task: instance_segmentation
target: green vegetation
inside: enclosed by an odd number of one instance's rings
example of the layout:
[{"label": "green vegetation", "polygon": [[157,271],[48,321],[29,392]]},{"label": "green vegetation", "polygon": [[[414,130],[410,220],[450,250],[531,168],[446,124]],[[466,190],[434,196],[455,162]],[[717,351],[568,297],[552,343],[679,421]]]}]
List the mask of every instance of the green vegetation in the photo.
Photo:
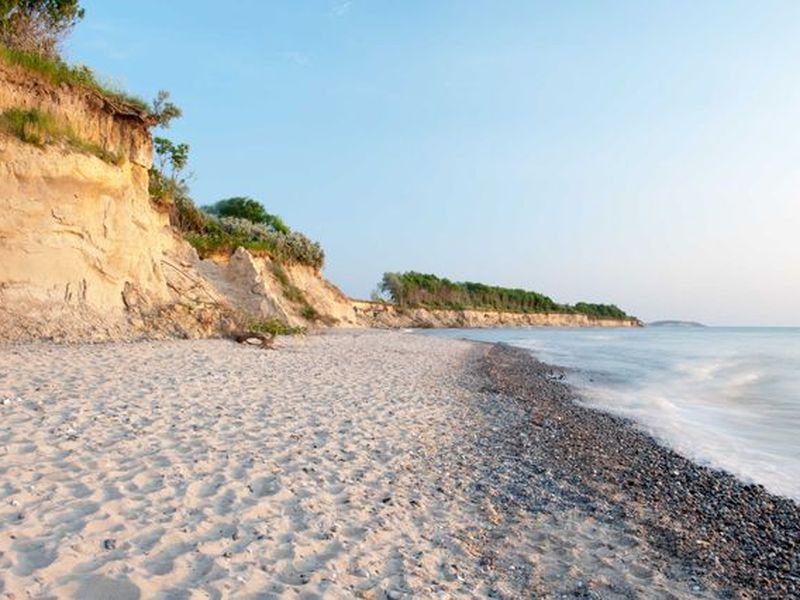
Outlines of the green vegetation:
[{"label": "green vegetation", "polygon": [[630,318],[624,311],[615,305],[579,302],[572,307],[575,312],[599,318],[621,319]]},{"label": "green vegetation", "polygon": [[108,151],[96,144],[80,138],[72,129],[58,121],[52,114],[34,109],[29,110],[21,109],[8,109],[0,114],[0,129],[16,137],[22,141],[42,148],[47,144],[64,144],[77,151],[95,156],[112,164],[119,164],[122,157],[114,153]]},{"label": "green vegetation", "polygon": [[262,205],[254,199],[247,197],[234,197],[222,200],[212,205],[203,207],[202,210],[209,214],[221,217],[230,217],[248,220],[253,223],[258,223],[263,225],[273,231],[284,234],[289,234],[290,230],[279,216],[268,213]]},{"label": "green vegetation", "polygon": [[[229,198],[199,210],[189,195],[188,181],[182,175],[189,161],[189,145],[177,144],[163,137],[156,137],[154,141],[156,160],[150,171],[150,196],[154,203],[169,208],[171,224],[176,227],[203,258],[218,254],[232,254],[239,246],[257,254],[266,254],[279,262],[306,265],[316,269],[322,268],[324,261],[324,253],[320,245],[300,233],[292,231],[280,218],[267,212],[261,204],[251,198],[243,197]],[[298,304],[305,302],[297,299]]]},{"label": "green vegetation", "polygon": [[84,9],[79,6],[78,0],[0,0],[0,60],[37,74],[54,86],[68,84],[96,92],[110,101],[129,106],[158,123],[158,117],[171,118],[162,101],[161,113],[140,98],[132,96],[113,86],[100,81],[90,68],[83,66],[71,66],[61,59],[58,52],[61,42],[72,29],[84,16]]},{"label": "green vegetation", "polygon": [[78,0],[0,0],[0,44],[13,48],[43,56],[56,57],[60,43],[69,32],[84,16],[84,10],[79,5]]},{"label": "green vegetation", "polygon": [[253,223],[245,219],[230,217],[217,218],[197,210],[193,204],[182,201],[177,205],[178,214],[176,226],[191,224],[189,229],[182,229],[185,239],[195,247],[201,257],[222,253],[232,254],[239,246],[257,254],[266,254],[280,262],[304,265],[320,270],[324,263],[324,253],[319,244],[296,232],[285,234],[270,230],[260,223]]},{"label": "green vegetation", "polygon": [[92,70],[85,66],[71,66],[60,59],[34,54],[0,45],[0,59],[8,64],[19,66],[29,71],[36,73],[55,86],[66,83],[93,91],[108,99],[128,106],[140,112],[146,117],[150,116],[151,106],[140,97],[131,95],[109,84],[100,82]]},{"label": "green vegetation", "polygon": [[527,313],[578,313],[593,317],[619,319],[629,318],[626,313],[614,305],[579,303],[574,306],[558,304],[549,297],[539,293],[520,289],[505,288],[470,282],[455,282],[429,274],[413,272],[386,273],[378,287],[396,304],[401,307],[419,307],[461,310],[468,309],[491,310]]},{"label": "green vegetation", "polygon": [[301,316],[307,320],[313,322],[318,320],[321,318],[319,313],[313,306],[306,304],[301,311]]},{"label": "green vegetation", "polygon": [[276,319],[268,320],[253,320],[247,323],[247,330],[261,333],[277,335],[301,335],[306,333],[305,327],[293,327]]},{"label": "green vegetation", "polygon": [[149,172],[149,192],[151,199],[158,204],[167,206],[181,200],[185,202],[188,198],[188,186],[186,181],[181,175],[187,165],[189,156],[189,145],[184,143],[175,144],[167,138],[157,137],[154,140],[155,163]]}]

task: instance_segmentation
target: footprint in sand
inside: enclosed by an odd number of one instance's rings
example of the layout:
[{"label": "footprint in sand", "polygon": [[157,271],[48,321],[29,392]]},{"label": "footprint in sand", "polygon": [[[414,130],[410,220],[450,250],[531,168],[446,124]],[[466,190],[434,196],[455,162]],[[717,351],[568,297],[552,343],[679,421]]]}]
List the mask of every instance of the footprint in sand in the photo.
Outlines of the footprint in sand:
[{"label": "footprint in sand", "polygon": [[162,528],[158,528],[158,529],[142,534],[131,540],[132,545],[138,549],[140,553],[144,554],[151,551],[157,544],[166,531]]},{"label": "footprint in sand", "polygon": [[56,549],[47,547],[44,542],[21,540],[16,542],[12,545],[12,549],[16,554],[16,566],[13,571],[17,576],[28,576],[38,570],[48,566],[54,562],[58,557],[58,553]]},{"label": "footprint in sand", "polygon": [[191,544],[183,543],[177,543],[167,548],[151,559],[144,563],[144,567],[150,575],[157,576],[165,575],[173,571],[174,567],[174,562],[176,558],[191,551],[195,547]]},{"label": "footprint in sand", "polygon": [[225,477],[217,473],[210,481],[203,485],[198,493],[199,497],[206,498],[213,496],[217,493],[220,487],[222,487],[225,482]]},{"label": "footprint in sand", "polygon": [[271,476],[269,477],[264,477],[253,480],[248,487],[256,497],[263,497],[272,496],[278,493],[282,487],[278,477]]},{"label": "footprint in sand", "polygon": [[115,600],[139,600],[141,597],[140,589],[130,581],[126,579],[117,580],[102,576],[97,575],[93,575],[84,580],[80,586],[75,596],[84,600],[107,600],[112,598]]},{"label": "footprint in sand", "polygon": [[227,489],[221,497],[217,498],[214,508],[216,514],[221,516],[230,513],[237,498],[236,494],[233,490]]}]

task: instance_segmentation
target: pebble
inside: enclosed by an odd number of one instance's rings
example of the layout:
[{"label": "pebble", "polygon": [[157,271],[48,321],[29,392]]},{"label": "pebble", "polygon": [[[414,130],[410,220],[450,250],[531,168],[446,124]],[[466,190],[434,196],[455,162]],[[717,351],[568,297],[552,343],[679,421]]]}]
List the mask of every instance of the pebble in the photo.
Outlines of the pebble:
[{"label": "pebble", "polygon": [[[562,502],[570,502],[598,518],[621,523],[652,543],[663,556],[664,565],[675,559],[708,576],[690,588],[699,592],[708,586],[707,578],[714,580],[721,589],[735,590],[748,597],[800,598],[800,562],[796,548],[800,535],[800,506],[791,500],[769,494],[761,485],[746,485],[729,474],[698,465],[663,446],[622,419],[578,405],[572,388],[551,376],[555,368],[537,361],[526,351],[496,344],[483,359],[479,371],[490,380],[487,387],[526,410],[534,426],[506,441],[503,451],[518,462],[516,480],[494,484],[508,490],[503,497],[516,504],[535,502],[542,489],[557,491]],[[652,514],[658,517],[648,520],[635,515]],[[543,479],[532,486],[531,478],[537,476]],[[536,511],[534,503],[526,509]]]}]

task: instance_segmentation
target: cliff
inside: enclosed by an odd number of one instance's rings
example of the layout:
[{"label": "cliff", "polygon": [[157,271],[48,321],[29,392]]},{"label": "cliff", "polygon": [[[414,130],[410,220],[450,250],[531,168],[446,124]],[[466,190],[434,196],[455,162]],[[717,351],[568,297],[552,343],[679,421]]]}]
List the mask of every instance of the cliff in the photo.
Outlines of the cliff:
[{"label": "cliff", "polygon": [[550,313],[527,313],[480,310],[447,310],[420,308],[400,308],[395,305],[363,301],[353,301],[353,306],[360,323],[373,327],[400,328],[474,328],[542,326],[547,327],[638,327],[642,325],[636,318],[624,319],[611,319],[595,318],[582,314]]},{"label": "cliff", "polygon": [[44,115],[62,131],[69,131],[68,137],[32,139],[6,129],[0,131],[0,339],[102,340],[173,336],[191,337],[215,335],[243,327],[251,320],[278,319],[296,325],[325,324],[355,324],[352,308],[345,297],[311,268],[294,266],[277,269],[269,258],[256,258],[242,250],[222,261],[200,260],[194,251],[170,226],[164,210],[152,204],[148,192],[148,170],[151,165],[152,144],[146,116],[135,109],[105,99],[95,91],[70,84],[54,85],[33,73],[0,61],[0,112]]}]

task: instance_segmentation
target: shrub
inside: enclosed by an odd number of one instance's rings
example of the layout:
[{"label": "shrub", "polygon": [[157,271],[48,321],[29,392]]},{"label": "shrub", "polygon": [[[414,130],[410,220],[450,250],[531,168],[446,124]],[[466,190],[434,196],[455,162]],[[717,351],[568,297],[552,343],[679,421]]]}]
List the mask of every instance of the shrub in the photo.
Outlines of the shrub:
[{"label": "shrub", "polygon": [[306,333],[306,329],[302,327],[294,327],[287,324],[276,319],[268,320],[252,320],[247,324],[247,328],[251,331],[276,335],[301,335]]},{"label": "shrub", "polygon": [[301,312],[302,317],[309,321],[316,321],[320,319],[320,314],[315,308],[310,305],[305,305]]},{"label": "shrub", "polygon": [[221,217],[216,220],[230,242],[237,242],[244,247],[249,249],[266,251],[277,260],[311,266],[318,269],[324,265],[324,253],[319,243],[312,241],[304,235],[297,232],[291,232],[286,234],[272,230],[262,223],[255,223],[243,218],[231,217]]},{"label": "shrub", "polygon": [[260,203],[253,199],[248,197],[234,197],[222,200],[210,206],[203,207],[204,211],[216,216],[242,219],[247,220],[253,223],[263,225],[269,229],[278,233],[289,234],[290,230],[279,216],[269,213],[265,209]]}]

